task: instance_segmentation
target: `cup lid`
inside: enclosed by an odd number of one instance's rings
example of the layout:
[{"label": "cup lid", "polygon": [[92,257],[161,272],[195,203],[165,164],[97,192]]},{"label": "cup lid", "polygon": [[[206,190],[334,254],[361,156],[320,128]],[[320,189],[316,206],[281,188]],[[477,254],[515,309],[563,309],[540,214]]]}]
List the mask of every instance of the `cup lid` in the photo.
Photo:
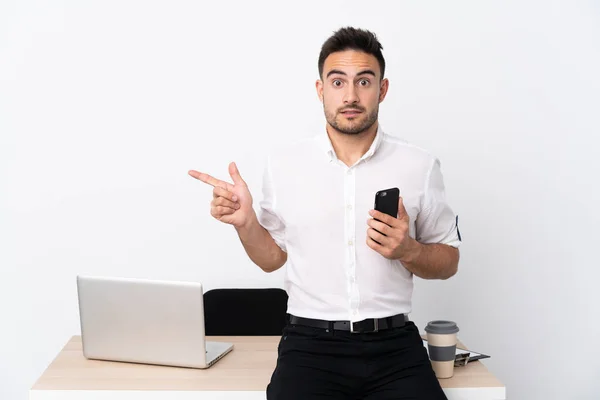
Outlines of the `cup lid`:
[{"label": "cup lid", "polygon": [[433,334],[447,334],[458,333],[459,329],[456,323],[452,321],[438,320],[430,321],[425,328],[425,332]]}]

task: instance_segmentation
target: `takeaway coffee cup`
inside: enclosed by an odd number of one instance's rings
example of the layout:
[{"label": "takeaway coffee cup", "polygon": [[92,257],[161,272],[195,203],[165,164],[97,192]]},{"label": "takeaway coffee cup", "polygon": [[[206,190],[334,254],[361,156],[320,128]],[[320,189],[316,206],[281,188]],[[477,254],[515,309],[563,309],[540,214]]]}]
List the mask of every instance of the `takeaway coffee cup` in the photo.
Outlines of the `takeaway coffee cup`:
[{"label": "takeaway coffee cup", "polygon": [[454,371],[454,365],[457,340],[457,333],[459,329],[455,322],[450,321],[436,320],[428,323],[425,329],[427,335],[428,349],[429,356],[432,366],[437,378],[452,378]]}]

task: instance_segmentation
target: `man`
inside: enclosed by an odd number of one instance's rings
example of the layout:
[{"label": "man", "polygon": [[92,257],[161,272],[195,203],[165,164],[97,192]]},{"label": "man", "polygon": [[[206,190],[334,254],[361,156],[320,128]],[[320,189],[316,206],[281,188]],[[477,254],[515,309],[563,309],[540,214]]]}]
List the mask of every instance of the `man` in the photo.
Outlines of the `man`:
[{"label": "man", "polygon": [[[204,173],[189,171],[190,175],[214,187],[210,214],[217,219],[234,226],[249,257],[266,272],[275,271],[287,263],[285,288],[289,296],[288,306],[289,320],[279,345],[277,365],[267,389],[267,398],[271,400],[350,399],[446,399],[433,372],[417,328],[406,316],[411,311],[412,275],[427,279],[447,279],[457,272],[460,240],[454,214],[446,203],[439,161],[423,150],[384,133],[378,125],[378,109],[388,90],[382,47],[372,32],[343,27],[323,44],[318,62],[320,78],[316,83],[317,93],[323,105],[327,123],[325,132],[269,157],[264,175],[263,196],[258,215],[253,211],[251,195],[234,162],[228,168],[234,183],[220,181]],[[397,186],[401,193],[397,218],[372,210],[375,192]]]}]

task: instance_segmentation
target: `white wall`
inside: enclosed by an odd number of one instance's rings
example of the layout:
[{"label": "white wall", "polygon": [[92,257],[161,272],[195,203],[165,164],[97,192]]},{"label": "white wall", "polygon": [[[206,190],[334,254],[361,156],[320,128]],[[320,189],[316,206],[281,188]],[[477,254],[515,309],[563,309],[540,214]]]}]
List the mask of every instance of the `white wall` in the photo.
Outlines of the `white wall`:
[{"label": "white wall", "polygon": [[413,319],[422,327],[431,318],[450,318],[460,323],[462,340],[474,349],[493,355],[485,364],[507,385],[509,399],[593,399],[600,391],[599,319],[598,204],[600,77],[600,8],[597,3],[579,1],[431,2],[302,2],[290,8],[282,2],[214,2],[206,6],[197,1],[3,1],[0,5],[0,317],[0,399],[25,399],[29,388],[71,335],[79,333],[75,278],[80,273],[204,281],[207,289],[222,286],[281,286],[282,273],[264,274],[248,260],[232,229],[213,220],[208,213],[211,189],[187,176],[187,169],[201,169],[226,179],[228,161],[235,160],[258,198],[262,157],[270,147],[324,129],[322,110],[314,90],[320,45],[337,27],[352,25],[375,30],[383,44],[391,87],[380,113],[384,129],[428,149],[441,158],[450,201],[459,215],[464,242],[459,275],[448,281],[417,281]]}]

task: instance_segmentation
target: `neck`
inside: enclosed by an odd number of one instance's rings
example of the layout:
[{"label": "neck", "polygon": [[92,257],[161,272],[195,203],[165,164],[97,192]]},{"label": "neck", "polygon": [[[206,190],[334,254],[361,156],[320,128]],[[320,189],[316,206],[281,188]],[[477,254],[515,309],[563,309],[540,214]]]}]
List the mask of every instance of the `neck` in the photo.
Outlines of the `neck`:
[{"label": "neck", "polygon": [[375,122],[370,128],[358,134],[346,134],[340,132],[327,123],[326,129],[336,155],[338,159],[348,166],[352,166],[368,151],[374,140],[377,133],[378,126],[378,122]]}]

